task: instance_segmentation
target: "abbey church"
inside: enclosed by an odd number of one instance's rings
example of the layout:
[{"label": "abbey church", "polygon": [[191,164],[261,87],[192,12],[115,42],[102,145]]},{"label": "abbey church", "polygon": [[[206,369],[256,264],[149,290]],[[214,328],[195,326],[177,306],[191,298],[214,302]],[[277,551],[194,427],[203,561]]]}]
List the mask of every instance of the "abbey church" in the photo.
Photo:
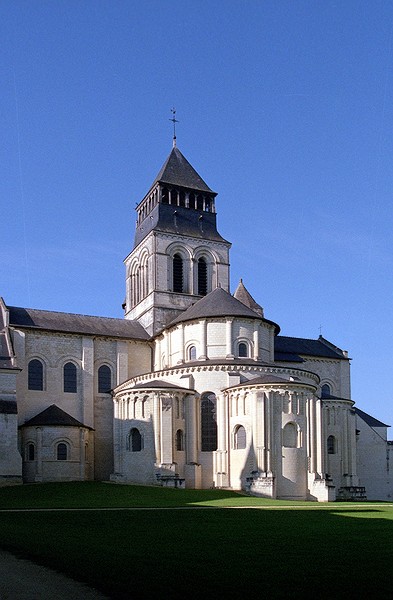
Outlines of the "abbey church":
[{"label": "abbey church", "polygon": [[0,484],[82,480],[95,480],[188,488],[224,488],[269,498],[321,501],[348,500],[392,500],[393,477],[388,465],[393,446],[387,439],[387,425],[357,407],[350,394],[350,356],[326,338],[308,339],[281,335],[280,329],[240,281],[231,294],[229,258],[231,244],[217,230],[216,195],[178,149],[175,137],[172,150],[144,198],[138,203],[134,245],[125,260],[124,319],[118,319],[10,306],[0,297]]}]

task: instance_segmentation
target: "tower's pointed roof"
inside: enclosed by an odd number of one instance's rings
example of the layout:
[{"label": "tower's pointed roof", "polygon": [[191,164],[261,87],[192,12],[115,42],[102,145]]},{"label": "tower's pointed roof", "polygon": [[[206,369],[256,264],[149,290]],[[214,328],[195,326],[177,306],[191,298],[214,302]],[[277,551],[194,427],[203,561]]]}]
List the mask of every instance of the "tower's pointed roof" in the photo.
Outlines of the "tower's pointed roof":
[{"label": "tower's pointed roof", "polygon": [[171,151],[168,157],[154,181],[153,185],[158,182],[174,185],[215,194],[207,185],[187,160],[176,146],[174,146]]},{"label": "tower's pointed roof", "polygon": [[238,286],[234,294],[234,297],[245,305],[253,310],[263,317],[263,309],[254,299],[248,291],[244,285],[241,278]]}]

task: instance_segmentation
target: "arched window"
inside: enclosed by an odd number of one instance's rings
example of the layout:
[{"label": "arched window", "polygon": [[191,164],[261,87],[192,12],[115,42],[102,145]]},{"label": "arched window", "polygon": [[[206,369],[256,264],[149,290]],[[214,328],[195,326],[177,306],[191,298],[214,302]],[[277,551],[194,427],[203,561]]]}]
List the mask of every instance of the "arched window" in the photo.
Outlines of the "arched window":
[{"label": "arched window", "polygon": [[182,430],[180,429],[176,431],[175,442],[177,452],[178,451],[183,451],[184,449],[184,434]]},{"label": "arched window", "polygon": [[337,450],[336,438],[332,435],[330,435],[327,439],[327,453],[330,454],[336,454]]},{"label": "arched window", "polygon": [[216,398],[214,394],[210,392],[202,394],[201,401],[201,451],[213,451],[217,450],[217,434],[216,411]]},{"label": "arched window", "polygon": [[179,254],[175,254],[173,258],[173,292],[183,293],[183,262],[182,258]]},{"label": "arched window", "polygon": [[142,299],[146,297],[148,293],[148,258],[147,254],[144,254],[141,259],[140,270],[140,298]]},{"label": "arched window", "polygon": [[109,393],[111,389],[111,371],[108,365],[102,365],[98,370],[98,393]]},{"label": "arched window", "polygon": [[61,442],[57,444],[56,452],[56,456],[57,460],[62,461],[66,461],[68,458],[68,448],[66,443],[62,442]]},{"label": "arched window", "polygon": [[35,459],[35,447],[34,443],[28,443],[26,449],[26,460],[29,461],[34,461]]},{"label": "arched window", "polygon": [[207,294],[207,265],[206,261],[203,257],[198,260],[198,294],[203,296]]},{"label": "arched window", "polygon": [[296,448],[297,446],[297,428],[296,424],[291,422],[286,424],[283,430],[283,446],[289,448]]},{"label": "arched window", "polygon": [[242,342],[238,344],[238,356],[241,357],[248,357],[248,347],[246,343]]},{"label": "arched window", "polygon": [[140,432],[137,428],[132,428],[130,431],[130,435],[129,446],[131,451],[134,452],[138,452],[142,450],[143,446],[143,441],[142,436]]},{"label": "arched window", "polygon": [[196,360],[196,347],[193,345],[189,347],[188,352],[188,359],[191,361]]},{"label": "arched window", "polygon": [[147,410],[148,396],[144,396],[142,400],[141,401],[141,416],[142,418],[146,418]]},{"label": "arched window", "polygon": [[331,394],[331,390],[329,385],[327,384],[323,384],[321,390],[321,397],[324,398],[329,398]]},{"label": "arched window", "polygon": [[246,447],[246,431],[244,427],[240,425],[239,425],[235,427],[234,434],[234,449],[245,449]]},{"label": "arched window", "polygon": [[43,391],[43,365],[41,361],[37,359],[34,359],[29,362],[28,367],[28,390],[36,390]]},{"label": "arched window", "polygon": [[77,393],[77,368],[73,363],[69,362],[64,365],[63,372],[63,378],[64,392],[73,393]]},{"label": "arched window", "polygon": [[137,261],[134,261],[131,267],[131,303],[132,307],[139,303],[140,299],[139,280],[140,279],[139,275],[139,265]]}]

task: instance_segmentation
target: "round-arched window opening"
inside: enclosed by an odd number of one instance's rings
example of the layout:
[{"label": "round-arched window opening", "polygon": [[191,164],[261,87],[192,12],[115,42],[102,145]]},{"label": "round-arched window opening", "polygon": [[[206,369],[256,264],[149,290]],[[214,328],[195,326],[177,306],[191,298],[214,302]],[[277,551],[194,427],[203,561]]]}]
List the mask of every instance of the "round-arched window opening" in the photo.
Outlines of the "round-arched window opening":
[{"label": "round-arched window opening", "polygon": [[238,356],[241,357],[248,357],[248,347],[246,343],[242,342],[240,342],[238,348]]}]

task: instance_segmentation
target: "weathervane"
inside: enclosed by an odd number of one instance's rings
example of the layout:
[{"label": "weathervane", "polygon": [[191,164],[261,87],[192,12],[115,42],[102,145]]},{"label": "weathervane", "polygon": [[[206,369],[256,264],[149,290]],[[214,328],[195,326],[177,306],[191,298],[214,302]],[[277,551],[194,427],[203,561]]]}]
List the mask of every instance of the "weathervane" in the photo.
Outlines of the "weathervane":
[{"label": "weathervane", "polygon": [[171,119],[168,119],[173,122],[173,147],[176,147],[176,123],[179,122],[175,117],[176,113],[176,109],[174,108],[171,109],[172,115],[173,115]]}]

